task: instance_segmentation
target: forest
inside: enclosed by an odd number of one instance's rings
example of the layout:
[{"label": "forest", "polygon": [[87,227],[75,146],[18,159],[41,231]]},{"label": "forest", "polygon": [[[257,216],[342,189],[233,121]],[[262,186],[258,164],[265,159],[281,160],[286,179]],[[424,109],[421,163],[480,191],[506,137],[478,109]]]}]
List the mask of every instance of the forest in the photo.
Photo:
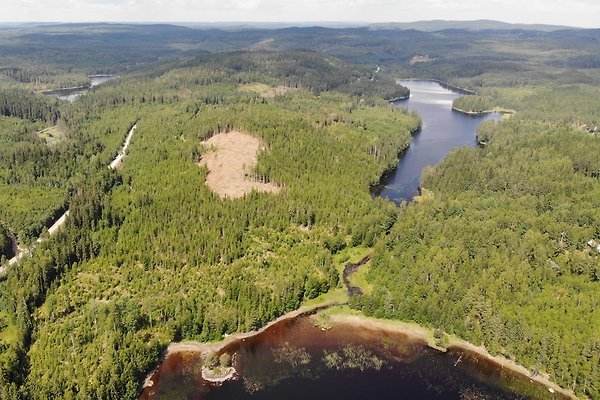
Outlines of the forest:
[{"label": "forest", "polygon": [[[13,236],[23,246],[35,245],[31,254],[9,269],[0,284],[0,398],[10,399],[87,398],[137,398],[143,380],[170,342],[182,340],[216,341],[227,334],[255,329],[310,300],[342,285],[333,257],[345,249],[373,249],[366,279],[373,290],[351,298],[350,306],[370,316],[411,321],[457,336],[511,359],[588,399],[600,397],[600,358],[599,313],[600,255],[585,244],[600,237],[600,107],[600,75],[592,56],[599,53],[600,31],[466,30],[421,31],[389,28],[297,28],[239,31],[167,26],[82,24],[0,30],[0,256],[2,263],[13,254]],[[395,80],[403,77],[436,78],[478,93],[456,99],[454,106],[464,111],[511,110],[511,117],[481,125],[478,134],[482,148],[454,150],[443,162],[424,171],[421,186],[433,194],[425,200],[399,205],[371,196],[369,190],[397,161],[422,123],[418,115],[389,103],[410,93]],[[198,164],[208,150],[200,141],[236,130],[260,139],[263,145],[249,178],[279,185],[278,194],[252,192],[239,199],[222,199],[204,183],[208,170]],[[94,88],[71,103],[37,93],[41,90],[85,84],[92,73],[117,73],[121,77]],[[115,170],[107,168],[134,123],[137,127],[123,164]],[[45,231],[67,209],[71,210],[65,226],[51,236]],[[427,54],[430,61],[411,63],[414,54]],[[527,57],[515,45],[527,37]]]},{"label": "forest", "polygon": [[368,277],[375,290],[371,295],[355,299],[356,306],[367,314],[385,318],[407,319],[457,335],[473,343],[483,343],[490,352],[512,358],[539,371],[547,373],[563,385],[594,398],[598,395],[600,352],[598,297],[598,283],[600,279],[600,255],[586,245],[587,241],[600,235],[600,181],[600,140],[572,127],[548,127],[541,123],[514,120],[493,126],[484,149],[458,149],[423,177],[422,185],[434,194],[433,198],[405,208],[385,239],[377,243]]},{"label": "forest", "polygon": [[[155,78],[134,78],[111,83],[61,108],[61,122],[69,132],[66,139],[48,151],[62,149],[88,153],[84,160],[69,165],[74,171],[66,176],[70,215],[66,226],[35,249],[34,257],[24,259],[17,268],[11,268],[4,284],[4,306],[17,331],[2,357],[5,397],[46,398],[60,396],[115,398],[135,398],[141,381],[169,342],[183,338],[218,339],[225,333],[254,329],[337,285],[338,278],[331,255],[345,246],[349,236],[353,243],[373,243],[395,219],[395,206],[381,201],[373,202],[368,191],[386,169],[396,164],[398,152],[407,147],[421,120],[379,98],[361,96],[374,88],[357,89],[352,83],[363,72],[342,62],[308,53],[292,53],[274,56],[239,54],[223,55],[214,62],[203,57],[187,61]],[[260,155],[254,176],[280,184],[284,190],[277,195],[253,193],[241,199],[223,201],[203,184],[207,171],[195,165],[205,150],[199,142],[213,134],[237,129],[261,138],[267,147]],[[137,121],[137,130],[123,168],[116,172],[105,168],[131,124]],[[262,91],[276,84],[290,89],[278,97],[264,97]],[[310,70],[307,64],[322,63],[324,68]],[[367,80],[376,88],[381,84],[376,78]],[[23,359],[27,360],[28,370],[22,372]],[[107,342],[113,350],[105,352]]]}]

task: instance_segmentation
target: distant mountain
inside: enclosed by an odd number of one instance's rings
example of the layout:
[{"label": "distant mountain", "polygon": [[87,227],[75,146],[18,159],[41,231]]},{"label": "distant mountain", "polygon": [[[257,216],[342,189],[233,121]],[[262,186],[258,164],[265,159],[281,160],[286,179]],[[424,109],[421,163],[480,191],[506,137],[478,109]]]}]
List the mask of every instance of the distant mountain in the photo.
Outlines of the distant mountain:
[{"label": "distant mountain", "polygon": [[272,30],[290,28],[302,28],[317,27],[338,29],[367,27],[374,30],[383,29],[408,30],[414,30],[426,32],[433,32],[454,29],[473,31],[490,30],[530,30],[548,32],[574,28],[569,26],[538,24],[515,24],[492,20],[453,21],[447,20],[432,20],[428,21],[367,23],[369,22],[351,21],[340,22],[332,21],[275,22],[232,21],[214,22],[179,22],[159,23],[155,22],[83,23],[23,22],[0,22],[0,28],[13,28],[50,27],[55,26],[62,27],[66,26],[73,27],[95,27],[142,26],[175,26],[199,29],[217,29],[230,31],[249,30]]},{"label": "distant mountain", "polygon": [[432,20],[430,21],[404,22],[376,23],[368,25],[372,29],[386,29],[409,30],[415,30],[428,32],[432,32],[453,29],[457,29],[474,31],[489,30],[531,30],[549,32],[572,28],[567,26],[536,24],[515,24],[492,20],[453,21],[441,20]]},{"label": "distant mountain", "polygon": [[184,26],[192,28],[203,29],[239,30],[251,29],[272,30],[290,28],[298,28],[319,27],[339,29],[348,28],[356,28],[369,26],[369,24],[365,22],[345,22],[327,21],[283,22],[239,22],[232,21],[228,22],[173,22],[174,25]]}]

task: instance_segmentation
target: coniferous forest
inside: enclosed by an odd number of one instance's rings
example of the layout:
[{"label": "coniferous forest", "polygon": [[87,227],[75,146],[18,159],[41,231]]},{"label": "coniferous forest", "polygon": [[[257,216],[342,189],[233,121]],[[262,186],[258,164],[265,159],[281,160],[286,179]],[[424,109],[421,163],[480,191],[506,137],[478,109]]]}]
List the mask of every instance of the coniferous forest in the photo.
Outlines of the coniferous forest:
[{"label": "coniferous forest", "polygon": [[[349,306],[370,316],[416,322],[466,340],[542,374],[585,399],[600,397],[600,253],[586,243],[600,239],[600,72],[594,58],[600,51],[599,30],[476,32],[456,30],[433,32],[392,29],[298,29],[229,31],[152,26],[141,37],[138,26],[65,25],[25,29],[19,42],[12,41],[18,31],[0,31],[0,108],[0,254],[3,276],[0,286],[0,399],[98,398],[115,399],[136,398],[144,380],[170,342],[184,340],[213,341],[231,333],[253,330],[342,285],[334,257],[352,248],[368,249],[372,257],[366,278],[372,291],[350,297]],[[425,170],[420,184],[430,195],[400,206],[371,195],[370,188],[395,166],[423,122],[418,115],[389,103],[410,93],[395,80],[409,77],[441,80],[473,92],[453,103],[456,109],[477,113],[501,109],[508,115],[499,122],[482,123],[477,135],[482,147],[455,149],[444,161]],[[240,131],[261,140],[256,165],[246,167],[246,179],[277,185],[278,193],[251,192],[240,198],[222,198],[205,184],[208,170],[198,162],[212,149],[200,143],[214,135]],[[88,85],[88,75],[102,73],[119,75],[70,102],[39,93],[43,90]],[[127,155],[116,169],[107,168],[135,125]],[[509,49],[528,34],[530,57]],[[47,229],[68,209],[67,222],[53,235]],[[17,244],[31,253],[8,267]],[[125,38],[111,48],[89,38],[96,37]],[[424,62],[410,63],[415,54],[428,55]],[[547,58],[549,47],[559,58]],[[48,43],[40,50],[40,37]]]}]

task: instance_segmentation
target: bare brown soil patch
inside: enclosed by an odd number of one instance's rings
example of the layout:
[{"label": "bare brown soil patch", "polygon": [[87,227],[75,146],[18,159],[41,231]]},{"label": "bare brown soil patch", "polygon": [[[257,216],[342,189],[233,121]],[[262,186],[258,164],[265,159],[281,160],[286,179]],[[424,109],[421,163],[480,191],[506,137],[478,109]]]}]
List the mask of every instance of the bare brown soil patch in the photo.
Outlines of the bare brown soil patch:
[{"label": "bare brown soil patch", "polygon": [[199,165],[207,167],[209,171],[206,182],[210,189],[222,197],[235,198],[242,197],[253,190],[264,192],[276,193],[280,191],[279,187],[272,183],[264,183],[253,181],[247,176],[256,164],[258,151],[263,147],[259,139],[238,131],[234,131],[227,133],[220,133],[201,143],[210,150],[203,155]]}]

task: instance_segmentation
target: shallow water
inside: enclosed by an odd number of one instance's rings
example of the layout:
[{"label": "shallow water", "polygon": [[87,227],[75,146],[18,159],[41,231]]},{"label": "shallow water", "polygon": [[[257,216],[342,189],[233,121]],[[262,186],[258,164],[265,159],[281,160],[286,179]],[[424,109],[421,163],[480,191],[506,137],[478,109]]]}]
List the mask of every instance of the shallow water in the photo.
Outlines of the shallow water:
[{"label": "shallow water", "polygon": [[304,316],[278,323],[257,336],[232,342],[220,351],[232,355],[237,372],[237,379],[220,385],[204,381],[201,376],[202,360],[198,353],[177,353],[169,356],[152,377],[153,386],[145,389],[140,398],[145,400],[156,399],[290,399],[324,398],[345,399],[443,399],[470,400],[529,399],[529,395],[514,393],[502,388],[510,384],[529,385],[527,389],[536,398],[545,398],[549,393],[543,386],[530,383],[527,379],[464,350],[452,349],[445,353],[430,348],[425,343],[398,332],[360,327],[348,324],[336,324],[331,330],[316,327],[312,317]]}]

